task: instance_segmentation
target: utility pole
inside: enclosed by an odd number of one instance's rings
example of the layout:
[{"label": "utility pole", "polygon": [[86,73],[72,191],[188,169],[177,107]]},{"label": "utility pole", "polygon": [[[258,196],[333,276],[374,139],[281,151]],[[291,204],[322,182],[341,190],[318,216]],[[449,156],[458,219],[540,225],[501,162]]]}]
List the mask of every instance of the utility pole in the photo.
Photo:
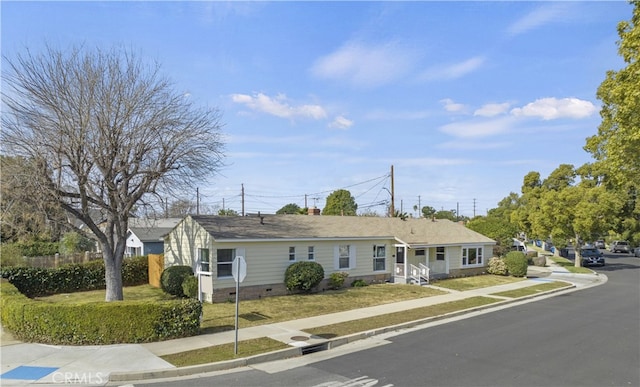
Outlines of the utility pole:
[{"label": "utility pole", "polygon": [[200,197],[199,196],[199,187],[197,187],[196,190],[196,215],[199,215]]},{"label": "utility pole", "polygon": [[304,197],[304,207],[307,208],[308,208],[307,201],[307,194],[305,194]]},{"label": "utility pole", "polygon": [[395,208],[394,195],[395,197],[394,190],[394,168],[392,164],[391,167],[391,171],[390,175],[391,183],[391,194],[390,213],[390,217],[394,217],[395,215]]},{"label": "utility pole", "polygon": [[241,187],[241,202],[242,212],[242,216],[245,216],[245,198],[244,185],[242,182]]},{"label": "utility pole", "polygon": [[418,195],[418,218],[422,217],[421,201],[421,197],[422,196]]},{"label": "utility pole", "polygon": [[459,209],[459,202],[457,202],[456,205],[456,220],[458,221],[460,220]]},{"label": "utility pole", "polygon": [[473,215],[475,219],[476,213],[476,198],[474,198],[473,201]]}]

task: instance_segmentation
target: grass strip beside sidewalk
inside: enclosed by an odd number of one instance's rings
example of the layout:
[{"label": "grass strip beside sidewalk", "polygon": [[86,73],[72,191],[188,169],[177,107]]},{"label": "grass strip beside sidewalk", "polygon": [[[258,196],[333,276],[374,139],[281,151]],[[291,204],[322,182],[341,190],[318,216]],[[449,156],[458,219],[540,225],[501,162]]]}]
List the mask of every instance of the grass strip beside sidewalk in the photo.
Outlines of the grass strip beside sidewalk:
[{"label": "grass strip beside sidewalk", "polygon": [[[343,322],[305,330],[305,332],[315,336],[326,338],[333,338],[380,328],[442,315],[453,312],[495,303],[502,300],[494,298],[478,296],[465,299],[454,301],[372,317]],[[238,342],[238,355],[234,355],[234,343],[230,343],[162,356],[164,360],[178,367],[210,363],[245,357],[275,351],[281,349],[288,348],[287,344],[265,337]]]},{"label": "grass strip beside sidewalk", "polygon": [[505,297],[513,298],[517,298],[524,297],[548,291],[564,288],[572,287],[573,285],[569,283],[562,281],[553,281],[531,286],[528,286],[523,288],[501,292],[493,293],[490,295]]}]

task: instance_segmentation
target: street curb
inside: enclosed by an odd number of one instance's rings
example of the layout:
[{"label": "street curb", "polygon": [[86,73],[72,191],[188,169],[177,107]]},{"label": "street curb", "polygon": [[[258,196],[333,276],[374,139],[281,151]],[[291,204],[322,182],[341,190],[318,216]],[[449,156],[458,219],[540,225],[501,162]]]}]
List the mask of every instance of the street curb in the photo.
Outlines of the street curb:
[{"label": "street curb", "polygon": [[[568,286],[522,297],[498,301],[494,303],[461,310],[440,315],[389,326],[356,333],[327,340],[323,342],[305,347],[295,347],[243,358],[205,364],[167,369],[150,370],[139,372],[111,372],[108,378],[110,382],[120,382],[179,377],[211,372],[227,370],[272,361],[302,356],[309,353],[336,348],[350,343],[386,333],[407,329],[432,322],[456,317],[474,312],[493,308],[561,292],[573,290],[577,287],[574,283]],[[308,351],[309,347],[314,350]],[[492,297],[488,295],[484,297]]]}]

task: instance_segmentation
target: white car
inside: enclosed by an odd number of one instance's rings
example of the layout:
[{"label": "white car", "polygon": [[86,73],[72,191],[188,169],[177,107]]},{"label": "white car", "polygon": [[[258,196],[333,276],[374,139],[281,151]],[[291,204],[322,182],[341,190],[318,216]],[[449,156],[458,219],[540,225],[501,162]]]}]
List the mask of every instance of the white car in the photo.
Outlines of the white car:
[{"label": "white car", "polygon": [[615,253],[618,252],[628,253],[632,253],[632,250],[630,245],[628,241],[615,241],[611,243],[610,247],[610,251]]}]

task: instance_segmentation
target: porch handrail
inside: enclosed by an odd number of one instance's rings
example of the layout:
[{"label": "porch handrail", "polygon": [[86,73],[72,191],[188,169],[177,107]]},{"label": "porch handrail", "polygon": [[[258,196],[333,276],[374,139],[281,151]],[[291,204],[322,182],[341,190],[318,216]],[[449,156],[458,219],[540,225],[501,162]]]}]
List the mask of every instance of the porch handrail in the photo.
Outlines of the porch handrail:
[{"label": "porch handrail", "polygon": [[420,285],[424,283],[429,284],[429,274],[430,270],[425,264],[420,263],[416,266],[410,263],[410,277],[415,283]]}]

